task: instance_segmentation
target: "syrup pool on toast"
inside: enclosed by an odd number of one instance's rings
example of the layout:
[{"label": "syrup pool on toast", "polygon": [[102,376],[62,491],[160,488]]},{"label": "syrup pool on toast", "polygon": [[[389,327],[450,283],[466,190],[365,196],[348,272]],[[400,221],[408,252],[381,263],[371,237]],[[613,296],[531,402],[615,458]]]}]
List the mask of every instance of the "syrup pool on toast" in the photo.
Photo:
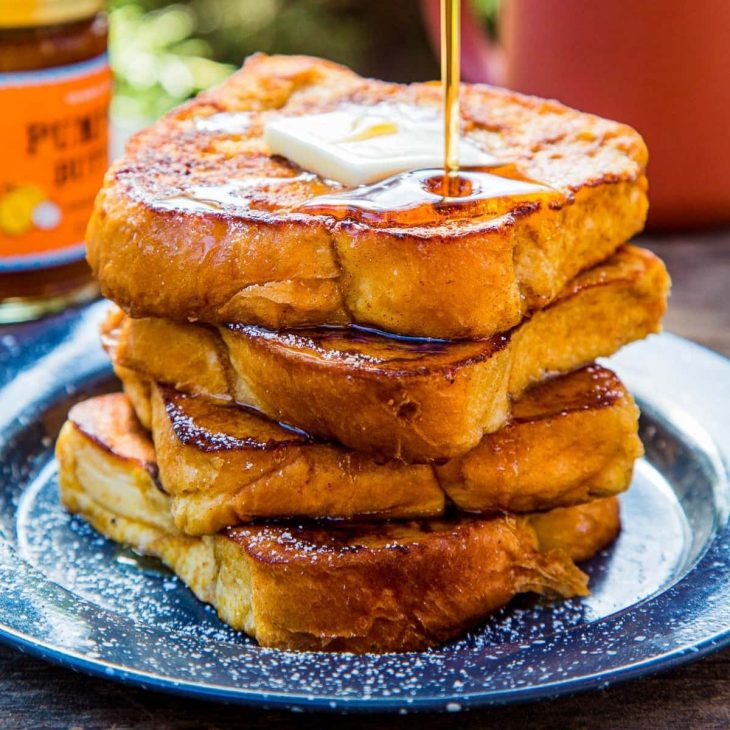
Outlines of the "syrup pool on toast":
[{"label": "syrup pool on toast", "polygon": [[375,184],[337,193],[315,197],[302,206],[303,211],[328,215],[338,220],[349,219],[375,226],[399,225],[404,226],[418,226],[444,222],[449,219],[483,217],[503,214],[505,210],[504,199],[509,199],[513,204],[515,197],[530,203],[549,192],[549,188],[521,176],[510,165],[489,169],[463,169],[455,175],[445,175],[440,169],[424,169],[405,172]]}]

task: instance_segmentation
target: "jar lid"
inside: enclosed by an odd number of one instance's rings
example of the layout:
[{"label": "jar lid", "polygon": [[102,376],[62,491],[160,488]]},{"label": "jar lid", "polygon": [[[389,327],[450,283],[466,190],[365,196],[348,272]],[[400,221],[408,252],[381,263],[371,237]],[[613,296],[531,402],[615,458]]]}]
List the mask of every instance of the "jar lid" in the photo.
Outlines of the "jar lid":
[{"label": "jar lid", "polygon": [[105,8],[105,0],[0,0],[0,28],[28,27],[53,25],[90,18]]}]

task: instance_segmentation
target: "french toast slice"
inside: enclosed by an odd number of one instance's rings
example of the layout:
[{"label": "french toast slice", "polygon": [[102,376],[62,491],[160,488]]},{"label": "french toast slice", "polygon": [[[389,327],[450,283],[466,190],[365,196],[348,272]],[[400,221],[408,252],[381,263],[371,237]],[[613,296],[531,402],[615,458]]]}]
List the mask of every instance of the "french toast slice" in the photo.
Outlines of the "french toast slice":
[{"label": "french toast slice", "polygon": [[659,330],[670,282],[663,263],[649,251],[624,245],[608,260],[574,278],[554,302],[509,332],[479,341],[441,341],[395,338],[351,328],[322,328],[311,330],[272,331],[253,326],[232,325],[215,329],[151,318],[133,319],[114,311],[103,328],[103,339],[118,372],[128,368],[183,392],[252,406],[277,421],[292,424],[312,434],[382,458],[421,462],[457,457],[476,447],[484,434],[500,428],[509,418],[510,400],[518,397],[528,386],[550,374],[573,371],[598,357],[612,354],[623,345]]},{"label": "french toast slice", "polygon": [[61,501],[69,511],[80,514],[99,532],[140,552],[161,558],[202,600],[213,604],[222,620],[254,637],[262,645],[284,649],[365,652],[415,651],[434,646],[462,632],[508,602],[517,593],[532,591],[554,597],[578,596],[587,594],[587,576],[574,565],[572,556],[583,559],[608,545],[620,528],[617,499],[610,498],[540,516],[453,517],[447,519],[369,524],[307,523],[264,523],[229,528],[213,536],[193,537],[182,534],[170,523],[169,508],[156,480],[156,466],[148,438],[137,425],[117,416],[118,399],[109,396],[94,399],[94,415],[88,414],[86,433],[69,422],[62,429],[57,444]]},{"label": "french toast slice", "polygon": [[[137,410],[149,408],[160,483],[171,498],[171,510],[177,529],[192,535],[211,534],[229,525],[265,518],[333,518],[350,520],[435,517],[444,513],[447,503],[472,513],[529,512],[579,504],[625,491],[631,481],[633,464],[643,451],[638,436],[638,409],[614,373],[595,365],[533,387],[515,404],[513,421],[485,439],[472,451],[441,466],[409,465],[393,460],[384,462],[297,434],[241,407],[218,405],[159,386],[150,386],[129,373],[124,382]],[[93,399],[71,409],[69,422],[82,433],[93,433],[97,411],[117,409],[119,422],[130,423],[133,409],[123,394],[116,394],[103,409]]]},{"label": "french toast slice", "polygon": [[346,68],[316,58],[255,55],[227,81],[168,114],[130,140],[124,155],[108,170],[86,236],[89,261],[105,295],[134,316],[224,324],[238,322],[272,328],[354,323],[408,335],[453,339],[487,337],[516,325],[529,312],[548,304],[576,273],[600,262],[642,228],[647,210],[645,143],[633,129],[549,101],[483,85],[461,85],[462,135],[472,144],[497,158],[509,175],[536,181],[548,187],[540,196],[491,198],[472,216],[438,215],[418,223],[364,221],[351,213],[339,217],[308,206],[323,194],[343,191],[343,186],[304,171],[283,157],[272,155],[262,138],[266,122],[286,117],[333,111],[349,105],[416,105],[421,111],[440,115],[440,86],[429,82],[405,86],[362,78]]}]

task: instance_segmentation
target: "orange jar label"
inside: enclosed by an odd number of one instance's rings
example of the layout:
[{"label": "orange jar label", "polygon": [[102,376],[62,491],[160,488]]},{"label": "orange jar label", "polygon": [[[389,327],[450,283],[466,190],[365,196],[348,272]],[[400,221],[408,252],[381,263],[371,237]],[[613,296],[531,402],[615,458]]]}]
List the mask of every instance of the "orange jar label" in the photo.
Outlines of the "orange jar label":
[{"label": "orange jar label", "polygon": [[34,71],[0,73],[0,141],[2,148],[0,163],[0,271],[19,271],[68,263],[84,257],[84,235],[95,197],[108,165],[108,109],[111,87],[111,75],[105,54],[91,60],[66,66]]}]

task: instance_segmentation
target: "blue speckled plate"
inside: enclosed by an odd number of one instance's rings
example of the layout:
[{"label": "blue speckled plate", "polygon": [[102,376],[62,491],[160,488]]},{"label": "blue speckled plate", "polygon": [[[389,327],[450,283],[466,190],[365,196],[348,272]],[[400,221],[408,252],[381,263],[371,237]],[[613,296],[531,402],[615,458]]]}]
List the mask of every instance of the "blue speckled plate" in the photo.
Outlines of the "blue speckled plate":
[{"label": "blue speckled plate", "polygon": [[730,361],[686,341],[668,334],[631,346],[610,361],[643,406],[642,435],[648,453],[638,466],[631,490],[622,499],[623,531],[616,544],[588,564],[593,592],[589,598],[550,606],[524,597],[460,640],[430,652],[380,656],[300,654],[264,649],[223,625],[174,578],[155,563],[140,562],[59,508],[52,445],[70,403],[115,386],[109,366],[98,345],[97,326],[107,305],[100,303],[49,321],[0,333],[0,638],[21,649],[80,670],[143,686],[199,697],[295,709],[389,711],[440,709],[455,711],[471,706],[533,699],[597,687],[664,668],[695,658],[730,642],[730,531],[727,527],[730,450]]}]

